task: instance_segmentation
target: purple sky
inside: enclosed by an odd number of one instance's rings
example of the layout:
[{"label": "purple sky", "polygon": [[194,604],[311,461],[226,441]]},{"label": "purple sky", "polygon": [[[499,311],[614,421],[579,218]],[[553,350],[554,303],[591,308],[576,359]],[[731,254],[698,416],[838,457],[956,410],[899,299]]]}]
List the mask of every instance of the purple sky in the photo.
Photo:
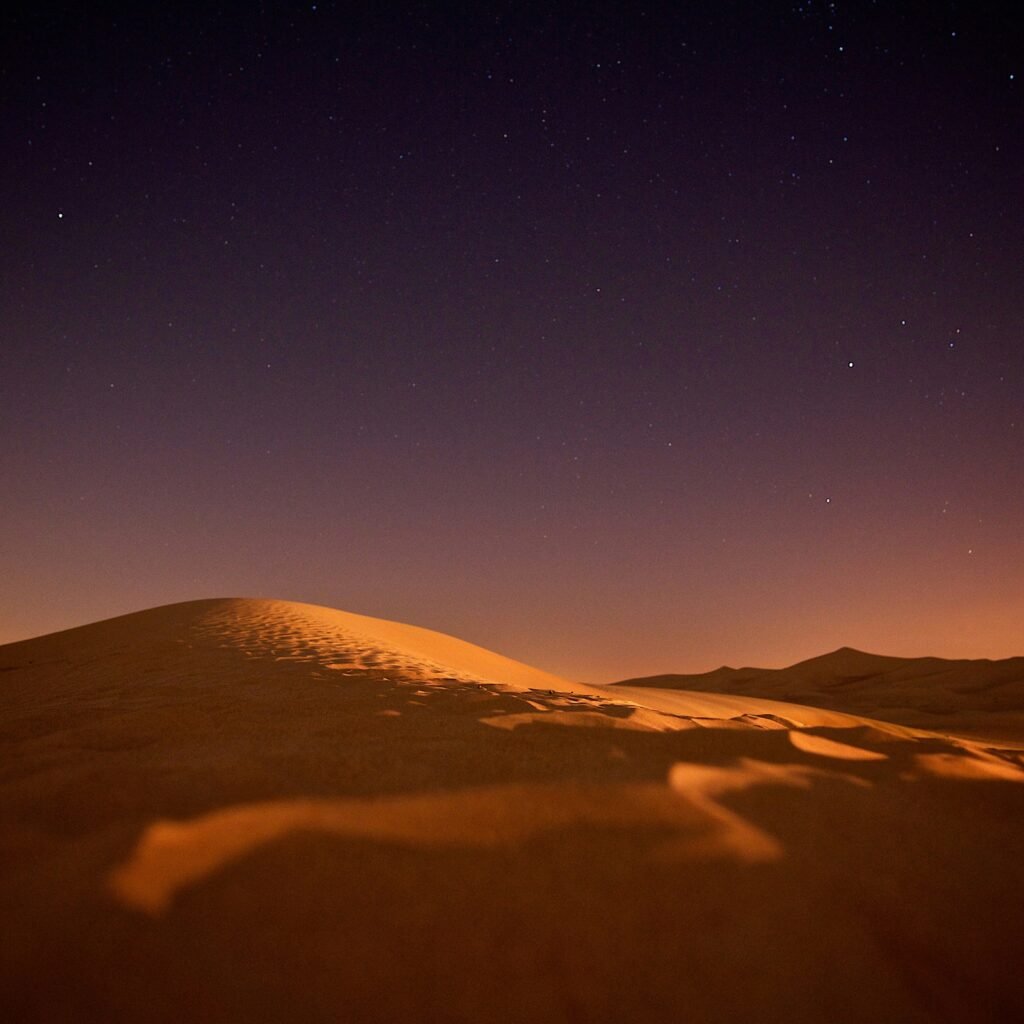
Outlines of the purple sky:
[{"label": "purple sky", "polygon": [[1024,653],[1024,116],[1022,32],[988,4],[799,3],[581,6],[576,14],[537,14],[520,4],[414,5],[352,16],[348,4],[301,5],[58,11],[30,4],[3,14],[0,317],[0,643],[170,601],[239,594],[305,600],[440,629],[554,671],[591,680],[734,664],[780,665],[845,644],[898,655],[1001,656]]}]

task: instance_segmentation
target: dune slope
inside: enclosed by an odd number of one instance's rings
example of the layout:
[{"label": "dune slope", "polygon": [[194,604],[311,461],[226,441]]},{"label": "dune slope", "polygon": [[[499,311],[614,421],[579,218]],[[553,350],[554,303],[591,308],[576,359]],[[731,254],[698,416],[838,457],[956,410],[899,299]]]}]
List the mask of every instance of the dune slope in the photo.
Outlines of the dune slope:
[{"label": "dune slope", "polygon": [[761,697],[577,684],[429,630],[288,602],[231,599],[168,606],[0,648],[0,1015],[9,1020],[451,1020],[958,1021],[1010,1019],[1024,1010],[1015,972],[1024,948],[1024,924],[1006,894],[1021,892],[1024,759],[1018,748],[949,737]]},{"label": "dune slope", "polygon": [[842,647],[836,651],[781,669],[723,668],[700,674],[673,674],[625,680],[611,685],[761,697],[791,702],[889,721],[919,728],[1003,742],[1024,743],[1024,656],[996,661],[981,659],[902,658],[877,655]]}]

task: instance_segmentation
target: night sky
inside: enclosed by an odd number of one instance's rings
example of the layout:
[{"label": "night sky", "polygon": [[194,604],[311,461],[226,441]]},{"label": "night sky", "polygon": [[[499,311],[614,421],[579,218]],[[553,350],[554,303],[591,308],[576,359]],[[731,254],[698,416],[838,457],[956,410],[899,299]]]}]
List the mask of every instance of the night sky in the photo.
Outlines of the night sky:
[{"label": "night sky", "polygon": [[781,665],[846,644],[887,654],[997,657],[1024,653],[1024,55],[1020,18],[988,3],[777,3],[665,5],[417,5],[279,4],[101,7],[27,4],[3,14],[0,246],[0,643],[181,599],[242,595],[302,600],[439,629],[558,673],[593,681],[730,664]]}]

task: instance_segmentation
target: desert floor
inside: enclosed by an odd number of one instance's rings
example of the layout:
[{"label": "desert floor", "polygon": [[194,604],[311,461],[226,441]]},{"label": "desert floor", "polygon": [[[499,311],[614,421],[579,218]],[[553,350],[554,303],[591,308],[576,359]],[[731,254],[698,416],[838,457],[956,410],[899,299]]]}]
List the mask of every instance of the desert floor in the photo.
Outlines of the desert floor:
[{"label": "desert floor", "polygon": [[845,713],[748,696],[572,683],[427,630],[286,602],[226,599],[168,606],[0,648],[0,1019],[11,1021],[787,1021],[830,1022],[1005,1021],[1024,1018],[1024,749],[1016,744],[951,736]]}]

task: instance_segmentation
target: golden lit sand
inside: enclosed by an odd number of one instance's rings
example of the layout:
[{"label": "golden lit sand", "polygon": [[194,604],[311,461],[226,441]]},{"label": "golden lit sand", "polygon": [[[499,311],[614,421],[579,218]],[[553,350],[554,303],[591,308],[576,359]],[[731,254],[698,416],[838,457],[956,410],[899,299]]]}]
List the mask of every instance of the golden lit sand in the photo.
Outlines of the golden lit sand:
[{"label": "golden lit sand", "polygon": [[149,827],[129,861],[111,873],[110,890],[122,903],[154,914],[164,911],[179,890],[197,883],[255,849],[293,832],[319,832],[359,837],[417,847],[483,847],[520,845],[535,836],[578,828],[657,829],[687,837],[670,843],[673,855],[734,857],[751,862],[779,857],[782,852],[773,840],[719,805],[714,799],[718,794],[762,783],[806,786],[805,779],[816,770],[802,766],[764,766],[749,761],[734,769],[676,764],[670,773],[668,786],[647,784],[609,786],[550,785],[487,787],[411,797],[328,801],[293,800],[231,807],[188,822],[159,822]]},{"label": "golden lit sand", "polygon": [[0,1011],[4,1020],[701,1021],[984,1021],[1013,1019],[1024,1012],[1017,972],[1024,949],[1024,917],[1017,908],[1024,878],[1024,752],[1017,745],[958,737],[766,696],[577,684],[429,630],[288,602],[225,599],[168,606],[0,648],[0,912]]},{"label": "golden lit sand", "polygon": [[625,681],[612,689],[636,687],[738,697],[775,699],[837,712],[863,716],[920,729],[1014,745],[1024,745],[1024,657],[1004,659],[947,660],[936,658],[899,658],[871,654],[849,648],[841,649],[782,669],[724,668],[697,675],[665,675]]}]

